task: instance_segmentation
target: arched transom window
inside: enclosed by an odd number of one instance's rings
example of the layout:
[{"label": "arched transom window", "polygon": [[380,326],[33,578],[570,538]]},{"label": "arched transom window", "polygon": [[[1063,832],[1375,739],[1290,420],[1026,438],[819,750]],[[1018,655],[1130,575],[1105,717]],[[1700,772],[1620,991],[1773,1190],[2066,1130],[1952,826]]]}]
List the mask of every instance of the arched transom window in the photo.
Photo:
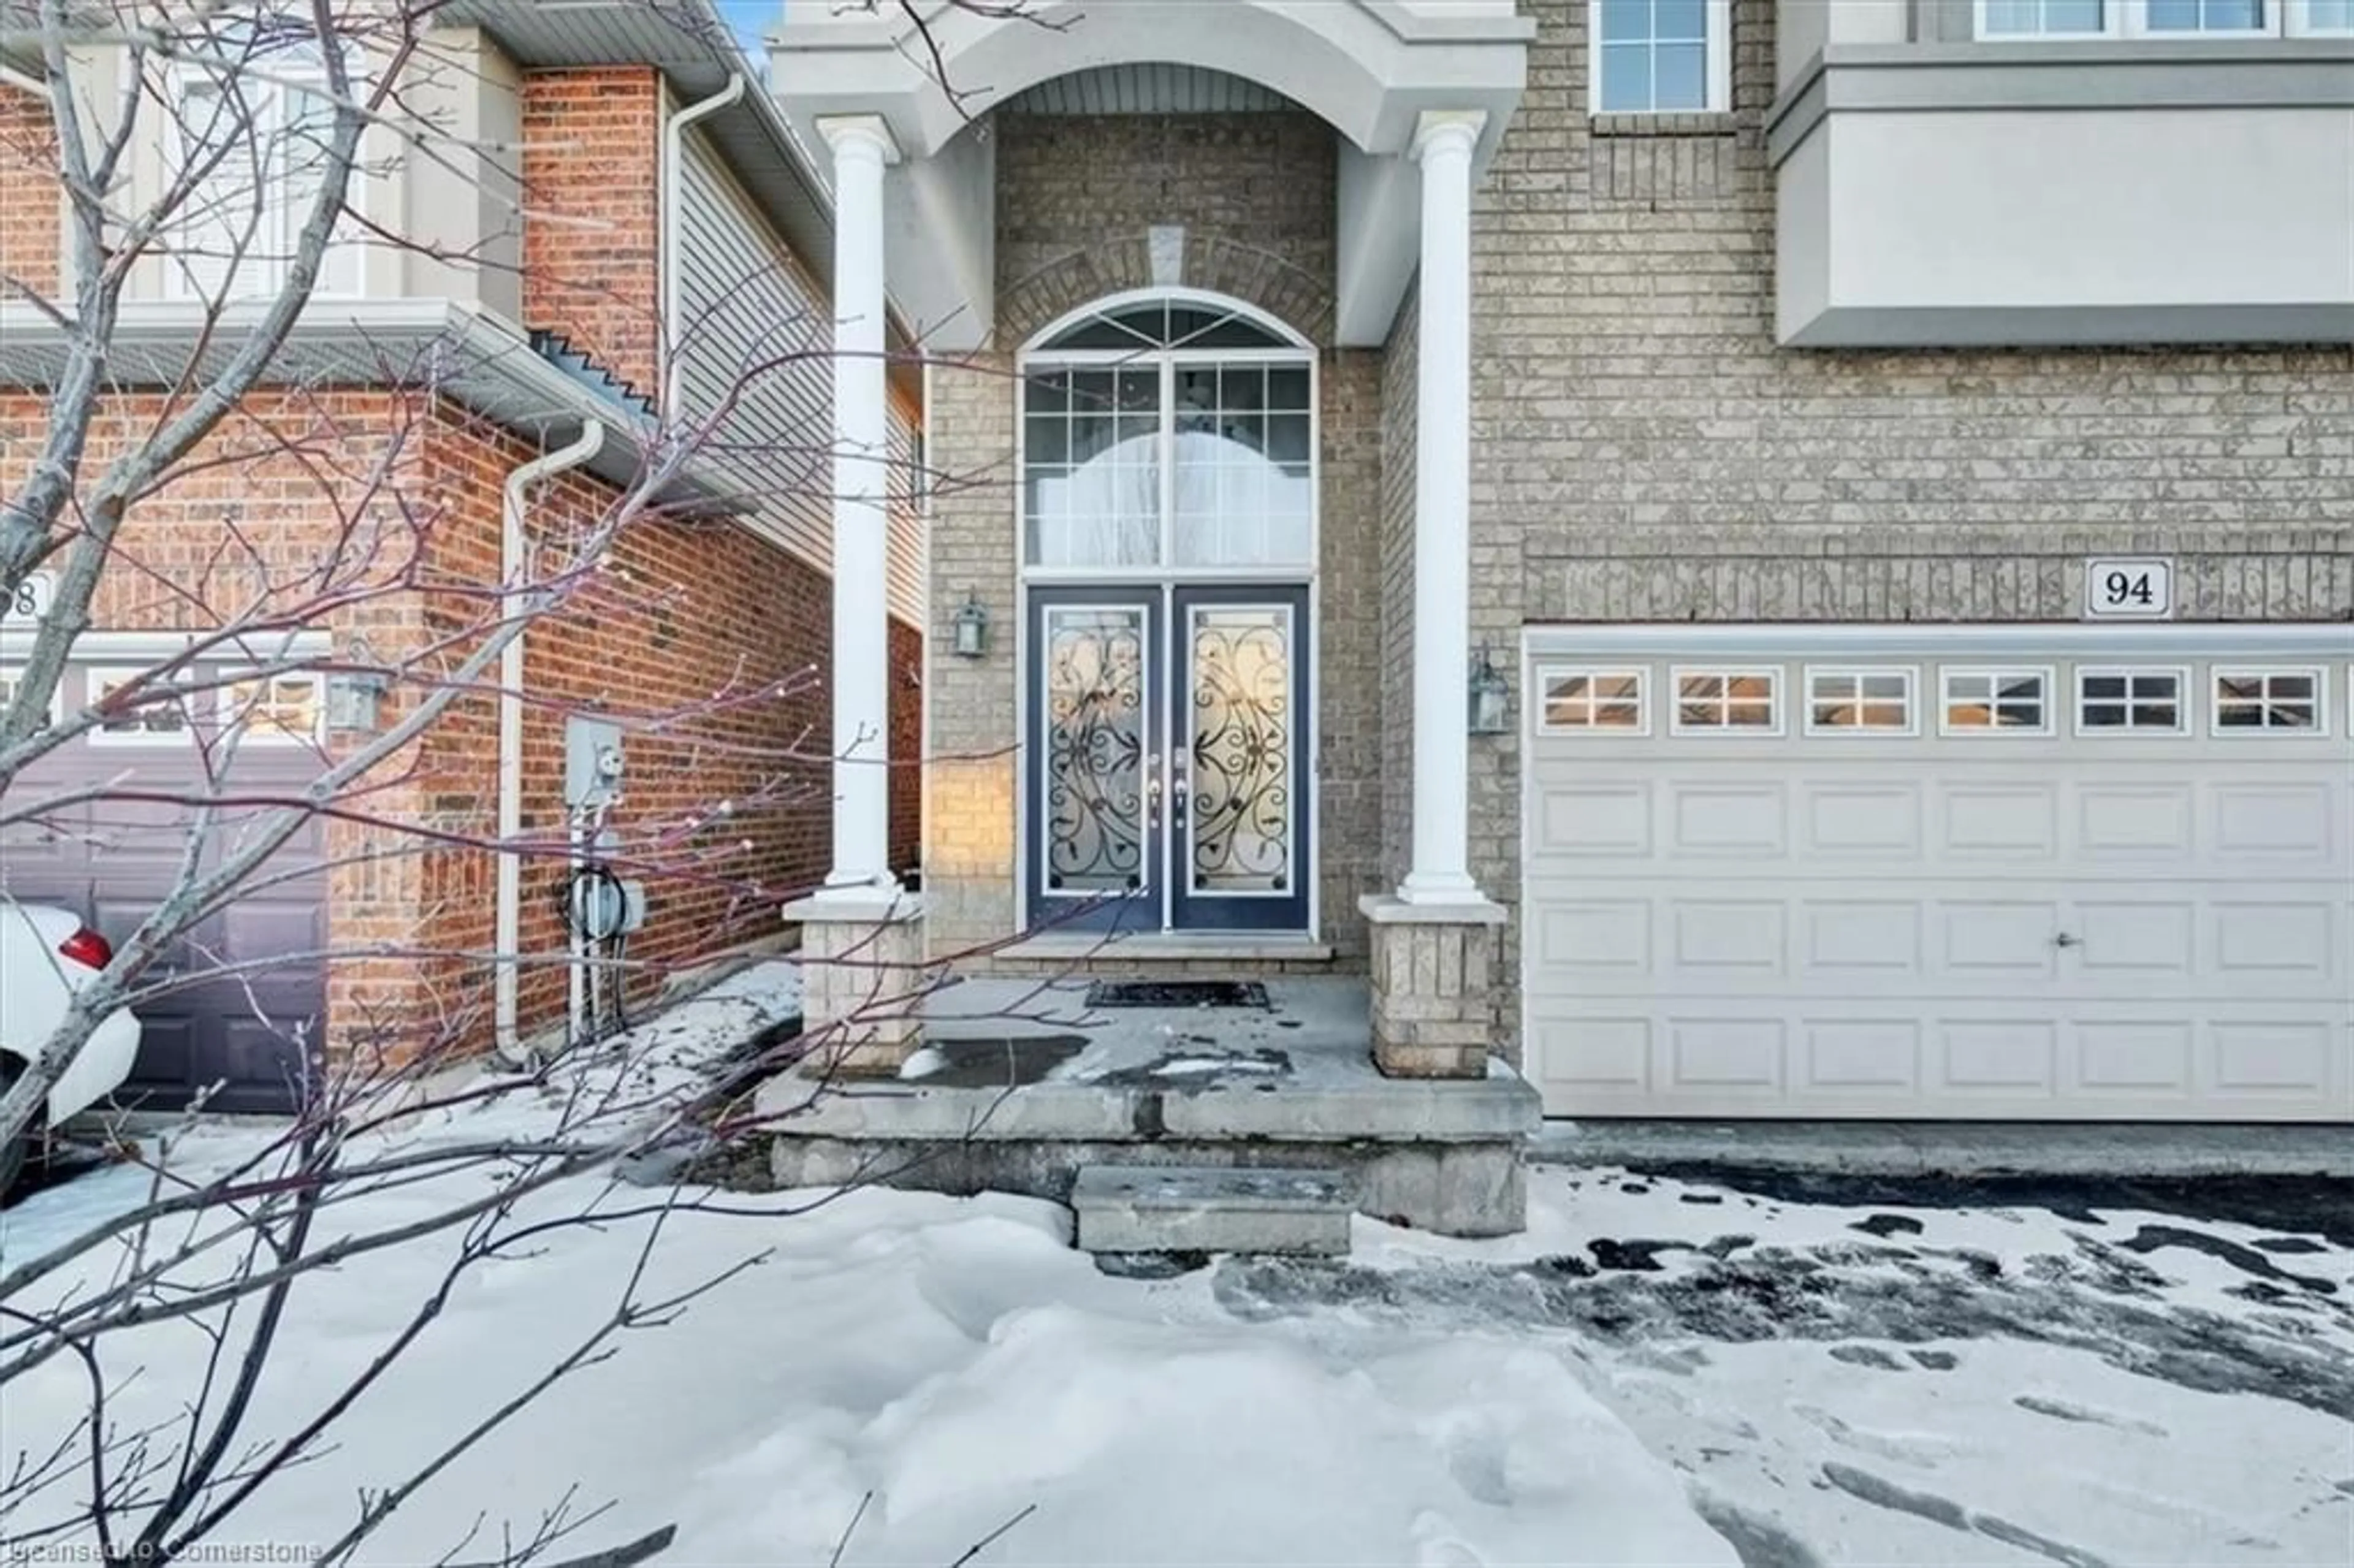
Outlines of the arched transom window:
[{"label": "arched transom window", "polygon": [[1025,354],[1023,387],[1023,549],[1032,567],[1129,572],[1163,568],[1312,569],[1315,535],[1314,351],[1301,339],[1248,307],[1206,296],[1156,294],[1112,300],[1048,328]]}]

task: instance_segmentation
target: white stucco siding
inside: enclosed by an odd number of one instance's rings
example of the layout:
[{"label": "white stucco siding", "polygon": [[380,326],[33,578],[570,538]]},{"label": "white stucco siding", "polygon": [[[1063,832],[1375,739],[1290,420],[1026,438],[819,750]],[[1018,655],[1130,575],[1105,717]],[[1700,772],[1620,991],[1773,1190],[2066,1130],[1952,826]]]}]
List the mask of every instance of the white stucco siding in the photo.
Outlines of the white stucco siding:
[{"label": "white stucco siding", "polygon": [[2340,109],[1872,113],[1833,117],[1823,128],[1830,187],[1829,292],[1842,306],[2188,305],[2216,302],[2302,305],[2334,301],[2354,311],[2354,137]]}]

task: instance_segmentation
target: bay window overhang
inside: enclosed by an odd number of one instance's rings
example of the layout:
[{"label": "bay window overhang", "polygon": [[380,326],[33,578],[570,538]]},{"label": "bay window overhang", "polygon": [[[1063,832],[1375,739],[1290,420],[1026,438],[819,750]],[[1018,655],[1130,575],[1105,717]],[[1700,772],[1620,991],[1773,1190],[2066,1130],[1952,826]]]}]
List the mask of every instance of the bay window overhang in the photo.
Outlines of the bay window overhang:
[{"label": "bay window overhang", "polygon": [[[2354,342],[2354,37],[2155,37],[2145,23],[2117,37],[1825,42],[1803,59],[1785,59],[1782,90],[1768,118],[1768,156],[1776,175],[1776,336],[1796,347]],[[2153,0],[2080,0],[2094,12],[2131,18]],[[1849,18],[1839,6],[1816,6],[1837,26]],[[1961,26],[1986,26],[1960,6]]]},{"label": "bay window overhang", "polygon": [[1384,342],[1417,260],[1419,205],[1412,143],[1426,111],[1485,114],[1474,169],[1490,156],[1521,95],[1532,26],[1508,0],[1341,0],[1304,6],[1268,0],[1231,0],[1207,26],[1198,7],[1141,5],[973,7],[929,0],[913,12],[791,7],[770,42],[771,86],[789,119],[808,144],[823,145],[820,122],[851,115],[875,116],[901,152],[885,190],[889,294],[928,351],[956,354],[981,346],[994,324],[994,181],[993,144],[978,124],[990,111],[1043,82],[1113,65],[1165,64],[1239,78],[1283,96],[1331,124],[1342,143],[1335,192],[1339,226],[1333,287],[1339,343],[1369,347]]}]

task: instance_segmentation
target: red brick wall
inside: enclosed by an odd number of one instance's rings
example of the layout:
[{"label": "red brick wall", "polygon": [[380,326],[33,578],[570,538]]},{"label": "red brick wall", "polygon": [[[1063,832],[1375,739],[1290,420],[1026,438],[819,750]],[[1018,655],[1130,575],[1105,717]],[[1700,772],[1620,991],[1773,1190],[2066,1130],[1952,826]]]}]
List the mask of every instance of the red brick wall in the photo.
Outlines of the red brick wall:
[{"label": "red brick wall", "polygon": [[[535,852],[524,881],[525,1030],[560,1021],[566,995],[557,894],[562,879],[562,731],[566,713],[596,710],[625,725],[628,799],[612,821],[633,874],[650,883],[651,919],[630,955],[647,963],[646,986],[670,966],[780,930],[779,906],[822,880],[830,860],[829,582],[807,564],[734,524],[647,518],[623,531],[604,570],[564,611],[532,628],[525,665],[525,833]],[[211,626],[319,561],[371,499],[390,503],[381,571],[420,551],[428,587],[390,593],[328,618],[339,650],[360,630],[380,657],[421,661],[387,702],[389,723],[464,659],[490,607],[482,591],[500,580],[500,505],[504,477],[536,450],[449,406],[421,409],[387,392],[338,392],[253,399],[180,476],[133,513],[96,609],[108,629]],[[496,710],[492,674],[480,693],[462,697],[361,802],[401,830],[341,822],[329,831],[330,1043],[401,1056],[429,1044],[481,1047],[491,1038],[495,858]],[[911,627],[894,625],[892,864],[913,863],[917,834],[918,638]],[[595,481],[569,475],[535,490],[530,526],[557,548],[604,514],[613,493]],[[37,397],[0,397],[0,487],[20,479],[46,413]],[[90,451],[98,465],[158,413],[154,397],[111,403]]]},{"label": "red brick wall", "polygon": [[[650,921],[629,952],[656,969],[778,931],[779,906],[823,879],[831,847],[826,671],[831,588],[814,568],[730,523],[634,520],[617,539],[607,567],[557,616],[532,627],[525,664],[525,834],[536,847],[524,881],[525,1027],[561,1018],[566,987],[561,969],[542,960],[562,958],[563,734],[567,715],[593,712],[624,727],[625,802],[610,818],[625,874],[649,883]],[[496,580],[500,488],[507,472],[533,453],[513,436],[451,419],[435,429],[425,467],[430,489],[480,525],[443,539],[438,561],[455,582]],[[426,895],[436,947],[475,951],[490,939],[490,856],[459,849],[436,855]],[[569,477],[535,491],[530,528],[565,559],[567,541],[599,524],[611,494],[595,482]],[[478,731],[453,726],[434,744],[440,772],[452,781],[473,779],[486,812],[495,765],[495,726],[487,706]],[[452,599],[451,620],[468,613]]]},{"label": "red brick wall", "polygon": [[650,66],[527,72],[523,85],[525,325],[561,333],[642,394],[652,397],[659,389],[661,79]]},{"label": "red brick wall", "polygon": [[36,94],[0,85],[0,298],[12,297],[18,291],[5,281],[12,279],[39,292],[54,296],[59,282],[58,254],[62,223],[52,126],[47,105]]},{"label": "red brick wall", "polygon": [[[163,485],[130,510],[91,609],[94,626],[104,630],[211,629],[259,612],[294,613],[331,590],[349,600],[314,623],[344,652],[353,633],[364,633],[377,656],[398,661],[421,646],[422,602],[399,578],[445,521],[417,482],[424,410],[387,391],[343,390],[259,396],[250,399]],[[331,865],[325,880],[329,1044],[342,1050],[365,1038],[372,1048],[398,1051],[430,1029],[415,1007],[422,870],[414,836],[356,820],[330,821],[319,842]],[[161,397],[143,394],[108,399],[94,425],[82,471],[93,477],[162,416]],[[46,405],[35,395],[0,394],[0,493],[21,482],[46,424]],[[412,821],[431,804],[427,782],[406,774],[409,759],[398,759],[346,803],[374,817]],[[270,758],[242,753],[232,779],[249,788],[301,786],[320,771],[315,753]],[[396,694],[387,710],[388,722],[411,697]]]}]

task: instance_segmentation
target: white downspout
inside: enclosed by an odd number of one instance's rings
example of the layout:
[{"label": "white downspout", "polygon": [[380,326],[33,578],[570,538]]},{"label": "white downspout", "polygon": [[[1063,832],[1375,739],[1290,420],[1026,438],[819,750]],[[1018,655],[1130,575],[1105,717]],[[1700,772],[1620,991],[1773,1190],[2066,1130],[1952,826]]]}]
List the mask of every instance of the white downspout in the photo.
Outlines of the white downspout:
[{"label": "white downspout", "polygon": [[663,294],[662,327],[666,362],[661,405],[663,419],[676,424],[681,418],[684,356],[680,344],[685,331],[680,260],[683,234],[681,191],[684,132],[701,120],[740,101],[747,89],[747,78],[741,71],[733,73],[724,89],[673,113],[664,126],[662,152],[661,283]]},{"label": "white downspout", "polygon": [[[511,847],[521,835],[524,711],[521,690],[525,673],[525,638],[519,628],[501,652],[497,778],[497,832],[502,847],[496,863],[494,1033],[497,1054],[509,1064],[522,1061],[518,1023],[521,907],[519,852]],[[607,432],[604,423],[591,419],[573,443],[520,465],[507,478],[503,490],[502,580],[508,599],[524,591],[530,568],[530,548],[525,524],[525,492],[530,485],[583,464],[600,452]],[[515,605],[503,601],[503,621],[521,613]]]}]

